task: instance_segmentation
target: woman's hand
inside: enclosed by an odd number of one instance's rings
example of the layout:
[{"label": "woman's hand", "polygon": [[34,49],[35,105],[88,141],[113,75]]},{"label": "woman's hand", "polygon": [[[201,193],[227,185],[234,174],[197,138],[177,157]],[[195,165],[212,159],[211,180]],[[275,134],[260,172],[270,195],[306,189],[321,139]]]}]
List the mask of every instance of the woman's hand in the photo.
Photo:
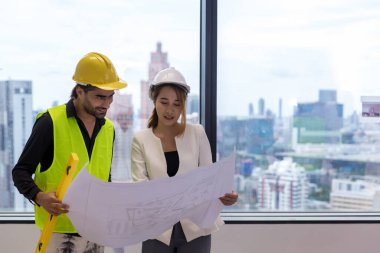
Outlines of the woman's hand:
[{"label": "woman's hand", "polygon": [[219,198],[220,201],[226,206],[230,206],[236,203],[236,202],[238,198],[238,194],[234,191],[231,192],[233,193],[227,193],[222,197]]}]

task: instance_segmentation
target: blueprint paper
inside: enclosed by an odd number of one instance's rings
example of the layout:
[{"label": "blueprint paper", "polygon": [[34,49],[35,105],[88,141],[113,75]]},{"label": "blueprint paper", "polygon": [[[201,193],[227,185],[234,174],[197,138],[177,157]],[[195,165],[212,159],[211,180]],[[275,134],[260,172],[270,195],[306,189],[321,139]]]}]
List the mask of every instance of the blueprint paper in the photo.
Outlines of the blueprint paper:
[{"label": "blueprint paper", "polygon": [[233,177],[235,165],[235,153],[209,166],[201,167],[184,174],[179,174],[174,177],[158,179],[150,181],[137,183],[113,183],[101,181],[89,174],[84,167],[72,182],[65,195],[63,202],[70,205],[69,213],[67,214],[80,235],[91,241],[110,247],[121,247],[133,244],[149,239],[155,238],[170,228],[181,219],[187,219],[202,228],[211,228],[222,210],[223,206],[218,198],[233,190]]}]

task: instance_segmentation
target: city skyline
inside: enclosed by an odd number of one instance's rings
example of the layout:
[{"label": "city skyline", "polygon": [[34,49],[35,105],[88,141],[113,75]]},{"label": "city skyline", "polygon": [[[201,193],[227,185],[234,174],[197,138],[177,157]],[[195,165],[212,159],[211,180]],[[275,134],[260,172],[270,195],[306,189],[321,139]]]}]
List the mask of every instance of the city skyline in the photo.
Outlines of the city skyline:
[{"label": "city skyline", "polygon": [[[379,163],[375,158],[380,141],[369,139],[355,139],[353,135],[335,140],[318,138],[309,143],[304,143],[301,139],[289,137],[297,125],[290,126],[282,123],[282,119],[271,114],[265,113],[265,99],[259,99],[260,109],[258,113],[242,118],[232,117],[221,117],[218,128],[218,153],[220,158],[236,149],[241,165],[236,167],[235,186],[241,194],[241,203],[234,208],[249,210],[308,211],[317,208],[322,210],[371,210],[380,208],[380,200],[377,194],[380,190],[380,173],[376,169]],[[110,108],[110,116],[114,121],[117,138],[119,142],[115,144],[113,169],[120,172],[114,174],[116,181],[131,181],[129,173],[125,171],[129,165],[129,146],[123,144],[130,142],[133,134],[133,112],[132,95],[117,93],[115,97],[115,107]],[[295,117],[303,117],[311,123],[317,116],[320,123],[330,123],[332,118],[337,116],[341,119],[341,114],[330,113],[336,111],[335,107],[341,108],[336,99],[336,90],[320,90],[319,95],[319,101],[297,105],[305,108],[300,110]],[[2,83],[4,88],[8,83],[9,89],[13,90],[15,95],[26,93],[30,101],[32,95],[30,82],[26,82],[29,86],[21,87],[16,80]],[[6,132],[12,129],[12,123],[24,124],[20,112],[13,116],[16,120],[3,122]],[[16,210],[20,210],[28,204],[23,197],[15,192],[14,201]],[[339,124],[317,130],[327,136],[345,126]],[[359,194],[366,203],[365,209],[354,198],[352,194]],[[355,122],[347,122],[349,128],[353,134],[359,129]],[[23,99],[17,99],[13,108],[23,108]],[[363,174],[368,177],[356,182],[355,179]],[[348,198],[352,199],[350,204],[345,205],[344,200]],[[285,147],[279,140],[283,138],[287,139]],[[17,142],[19,146],[25,143],[25,138]],[[10,169],[15,161],[5,164]],[[340,162],[347,163],[343,167],[337,166]],[[326,112],[320,116],[321,107]],[[329,153],[331,148],[335,150],[333,155]],[[370,156],[372,163],[366,162]],[[314,159],[319,162],[308,163]],[[367,147],[361,145],[372,143]],[[32,121],[30,113],[28,121]],[[9,150],[5,149],[5,157]],[[347,168],[351,172],[347,175]],[[323,166],[319,165],[321,161]]]},{"label": "city skyline", "polygon": [[[379,180],[370,184],[352,182],[359,176],[379,177],[380,127],[375,124],[364,124],[351,114],[355,111],[360,115],[362,96],[377,95],[377,67],[380,62],[377,28],[380,23],[379,5],[370,0],[359,1],[327,0],[310,3],[299,0],[291,0],[286,3],[276,0],[270,0],[264,3],[237,0],[234,4],[221,0],[218,4],[217,143],[217,157],[221,158],[236,150],[239,160],[236,167],[236,177],[248,186],[242,190],[242,203],[236,207],[245,209],[244,204],[257,209],[257,202],[270,209],[314,208],[329,209],[331,204],[341,208],[341,203],[350,193],[347,188],[361,186],[370,188],[370,194],[362,194],[363,200],[373,193],[377,194]],[[33,110],[42,110],[68,101],[74,83],[71,79],[77,60],[89,51],[98,51],[108,56],[114,64],[120,77],[130,85],[115,96],[115,106],[127,100],[122,111],[117,111],[111,116],[115,123],[121,142],[114,145],[120,149],[114,164],[122,169],[128,165],[128,148],[123,144],[132,138],[131,125],[136,130],[146,126],[142,120],[149,114],[150,100],[145,99],[150,80],[161,67],[172,66],[181,71],[191,87],[189,102],[192,113],[189,122],[197,122],[199,107],[199,18],[199,1],[189,0],[181,2],[170,0],[159,3],[148,1],[128,1],[116,0],[105,6],[100,0],[60,1],[37,1],[21,8],[21,0],[4,3],[0,12],[2,39],[0,66],[0,80],[14,82],[20,80],[32,82]],[[298,191],[299,186],[293,178],[299,171],[288,173],[281,179],[281,175],[267,171],[275,165],[282,164],[279,172],[295,163],[305,170],[299,178],[308,184],[304,191]],[[373,198],[366,207],[370,209],[372,204],[380,209],[380,200]],[[295,202],[281,204],[276,200],[287,201],[288,196],[300,198]],[[256,179],[273,181],[260,184],[265,190],[258,190]],[[3,128],[12,129],[12,122],[5,122]],[[131,177],[126,173],[118,175],[121,180]],[[9,150],[4,149],[1,156],[10,155]],[[292,158],[292,163],[281,162]],[[6,162],[8,168],[15,162]],[[139,113],[145,108],[144,117]],[[8,142],[14,141],[9,134]],[[255,194],[267,195],[259,198]],[[287,195],[281,196],[283,190]]]}]

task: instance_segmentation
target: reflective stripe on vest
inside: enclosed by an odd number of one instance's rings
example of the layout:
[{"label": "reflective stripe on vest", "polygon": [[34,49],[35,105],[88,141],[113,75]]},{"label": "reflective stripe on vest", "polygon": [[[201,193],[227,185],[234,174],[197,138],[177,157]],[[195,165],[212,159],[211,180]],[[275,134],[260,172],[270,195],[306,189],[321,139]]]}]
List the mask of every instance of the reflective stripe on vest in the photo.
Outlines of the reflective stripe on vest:
[{"label": "reflective stripe on vest", "polygon": [[[86,167],[90,174],[104,181],[108,181],[110,172],[112,153],[112,148],[114,136],[114,130],[112,122],[107,119],[97,135],[94,144],[90,162],[89,159],[87,149],[80,129],[78,125],[75,117],[67,117],[66,110],[66,105],[62,105],[48,109],[53,123],[54,149],[53,160],[51,165],[46,171],[40,172],[40,166],[38,166],[35,175],[35,182],[43,192],[50,192],[56,190],[64,172],[70,153],[75,152],[79,158],[79,162],[77,167],[76,174],[89,162]],[[66,214],[62,214],[58,218],[54,232],[65,233],[77,233]],[[35,204],[35,221],[37,226],[42,229],[49,215],[43,207],[39,207]]]}]

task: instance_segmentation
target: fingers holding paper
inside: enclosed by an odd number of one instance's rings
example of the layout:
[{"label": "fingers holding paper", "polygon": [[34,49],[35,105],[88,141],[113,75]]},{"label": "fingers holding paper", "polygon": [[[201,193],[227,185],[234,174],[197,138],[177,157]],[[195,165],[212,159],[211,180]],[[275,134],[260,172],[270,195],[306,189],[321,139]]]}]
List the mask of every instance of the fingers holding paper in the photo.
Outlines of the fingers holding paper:
[{"label": "fingers holding paper", "polygon": [[230,206],[236,203],[238,198],[238,194],[234,191],[230,192],[232,193],[227,193],[222,197],[219,198],[220,201],[226,206]]}]

